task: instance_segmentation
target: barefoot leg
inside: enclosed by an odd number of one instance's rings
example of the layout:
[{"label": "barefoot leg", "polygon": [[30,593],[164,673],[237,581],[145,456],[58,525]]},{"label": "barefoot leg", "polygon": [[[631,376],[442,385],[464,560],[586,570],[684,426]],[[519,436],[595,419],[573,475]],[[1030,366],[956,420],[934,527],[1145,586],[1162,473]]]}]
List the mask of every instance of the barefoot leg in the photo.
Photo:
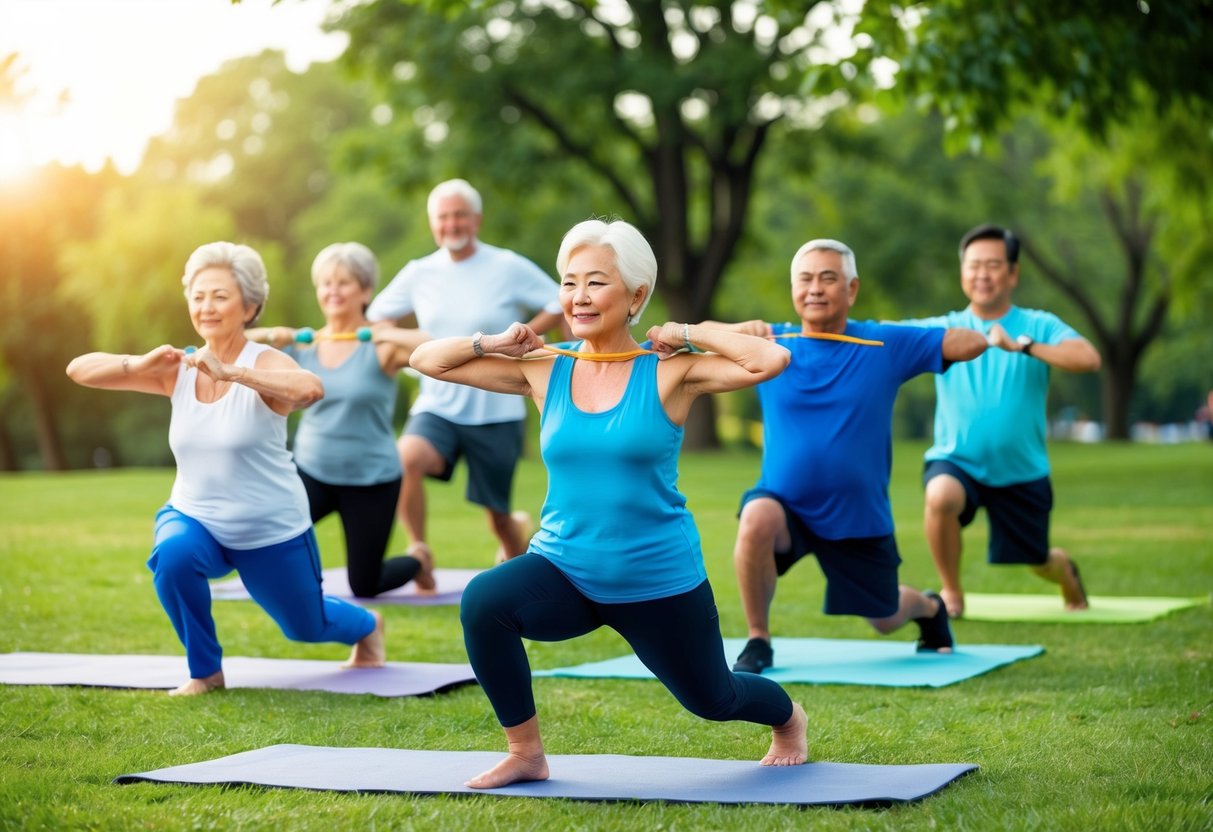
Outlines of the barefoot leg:
[{"label": "barefoot leg", "polygon": [[505,729],[509,749],[507,757],[491,769],[465,782],[466,787],[478,789],[492,789],[519,782],[549,779],[549,772],[536,715],[520,725]]},{"label": "barefoot leg", "polygon": [[386,661],[385,638],[385,622],[382,614],[375,610],[370,610],[371,615],[375,618],[376,625],[372,632],[360,640],[354,645],[349,660],[342,666],[348,668],[371,668],[384,666]]},{"label": "barefoot leg", "polygon": [[433,553],[426,543],[422,542],[413,543],[406,551],[407,554],[417,559],[422,566],[413,579],[417,594],[422,595],[431,595],[436,594],[436,580],[434,574],[434,562]]},{"label": "barefoot leg", "polygon": [[168,692],[168,696],[192,696],[206,693],[226,687],[223,673],[221,670],[207,677],[191,679],[184,684]]},{"label": "barefoot leg", "polygon": [[761,761],[762,766],[787,766],[804,764],[808,759],[807,728],[807,714],[799,703],[793,703],[793,714],[786,724],[772,727],[772,743],[766,755]]}]

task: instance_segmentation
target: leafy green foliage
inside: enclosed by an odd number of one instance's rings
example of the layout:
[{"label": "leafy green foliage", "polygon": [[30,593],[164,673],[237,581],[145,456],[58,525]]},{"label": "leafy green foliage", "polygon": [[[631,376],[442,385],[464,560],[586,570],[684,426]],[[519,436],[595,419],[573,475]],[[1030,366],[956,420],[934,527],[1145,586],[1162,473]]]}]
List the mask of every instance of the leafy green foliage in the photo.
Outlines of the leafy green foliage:
[{"label": "leafy green foliage", "polygon": [[1099,0],[1032,0],[1007,4],[939,0],[909,4],[880,0],[866,3],[859,32],[872,39],[860,59],[891,58],[899,64],[896,85],[902,98],[942,112],[957,146],[1006,130],[1028,109],[1059,118],[1075,117],[1085,130],[1100,136],[1112,125],[1135,117],[1144,102],[1159,116],[1177,106],[1207,120],[1213,113],[1213,55],[1208,48],[1213,20],[1213,3],[1208,0],[1173,0],[1106,3]]}]

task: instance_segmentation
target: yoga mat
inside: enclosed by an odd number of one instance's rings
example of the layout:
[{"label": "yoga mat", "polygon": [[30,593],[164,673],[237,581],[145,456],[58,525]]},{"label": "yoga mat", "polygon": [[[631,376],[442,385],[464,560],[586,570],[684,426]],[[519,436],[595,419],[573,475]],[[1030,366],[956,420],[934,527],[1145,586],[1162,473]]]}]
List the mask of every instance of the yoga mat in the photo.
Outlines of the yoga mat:
[{"label": "yoga mat", "polygon": [[979,621],[1092,624],[1125,623],[1140,623],[1155,620],[1179,610],[1208,603],[1208,598],[1168,597],[1132,597],[1088,596],[1089,609],[1071,612],[1065,610],[1060,595],[996,594],[966,593],[964,619]]},{"label": "yoga mat", "polygon": [[[1001,666],[1042,654],[1045,648],[1035,645],[958,645],[952,654],[917,653],[913,642],[882,640],[853,640],[775,637],[772,641],[775,663],[761,675],[778,682],[868,685],[902,687],[944,687],[990,671]],[[535,677],[552,677],[653,679],[652,674],[633,654],[608,660],[533,672]],[[745,645],[746,639],[724,639],[725,658],[731,665]]]},{"label": "yoga mat", "polygon": [[203,762],[116,777],[115,784],[147,781],[180,784],[240,784],[348,792],[455,793],[526,797],[555,797],[594,801],[610,800],[817,805],[878,804],[913,801],[928,796],[978,766],[969,764],[871,765],[816,763],[787,767],[764,767],[753,761],[611,755],[548,755],[550,779],[487,790],[468,789],[462,783],[500,762],[505,752],[462,752],[367,748],[337,748],[281,744]]},{"label": "yoga mat", "polygon": [[[322,691],[347,694],[372,694],[383,697],[415,696],[440,692],[476,680],[469,664],[388,663],[384,668],[342,668],[339,661],[224,657],[223,668],[227,688],[265,688]],[[174,689],[190,677],[185,657],[152,655],[102,655],[19,652],[0,655],[0,683],[27,685],[70,685],[121,688]]]},{"label": "yoga mat", "polygon": [[[359,598],[354,596],[349,585],[346,568],[331,568],[322,571],[322,585],[324,593],[360,604],[369,603],[384,603],[428,606],[433,605],[458,605],[463,592],[470,580],[484,570],[470,569],[435,569],[437,592],[433,595],[419,595],[412,581],[402,587],[386,592],[372,598]],[[216,600],[251,600],[249,595],[240,578],[238,577],[210,584],[212,598]]]}]

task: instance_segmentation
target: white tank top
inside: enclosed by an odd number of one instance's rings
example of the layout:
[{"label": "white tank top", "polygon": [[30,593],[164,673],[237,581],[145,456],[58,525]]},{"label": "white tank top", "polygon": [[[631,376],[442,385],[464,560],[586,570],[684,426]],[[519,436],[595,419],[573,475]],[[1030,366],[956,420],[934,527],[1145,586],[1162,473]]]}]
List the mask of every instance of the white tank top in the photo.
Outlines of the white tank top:
[{"label": "white tank top", "polygon": [[[168,440],[177,464],[177,474],[168,503],[203,525],[223,547],[244,550],[273,545],[300,535],[311,526],[308,498],[287,446],[287,418],[274,412],[253,389],[234,382],[224,396],[212,403],[199,402],[196,395],[197,369],[181,366],[171,398],[172,410]],[[248,341],[234,364],[252,369],[259,354],[270,347]]]}]

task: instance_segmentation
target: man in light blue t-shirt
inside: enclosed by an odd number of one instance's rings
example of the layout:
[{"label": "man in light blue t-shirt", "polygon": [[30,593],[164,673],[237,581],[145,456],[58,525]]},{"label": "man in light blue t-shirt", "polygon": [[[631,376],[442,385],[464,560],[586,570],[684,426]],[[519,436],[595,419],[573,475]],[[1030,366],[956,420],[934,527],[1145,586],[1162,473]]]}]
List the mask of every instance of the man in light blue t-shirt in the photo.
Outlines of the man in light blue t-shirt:
[{"label": "man in light blue t-shirt", "polygon": [[[394,320],[413,314],[419,328],[435,338],[498,333],[520,320],[541,334],[563,323],[558,284],[533,262],[507,249],[492,246],[476,239],[483,213],[480,194],[465,180],[455,179],[438,184],[429,195],[427,210],[431,231],[439,248],[429,255],[409,262],[373,301],[366,312],[369,321]],[[513,475],[523,446],[526,405],[522,397],[493,393],[426,377],[421,380],[420,391],[398,444],[404,472],[398,513],[412,541],[410,555],[420,548],[432,558],[427,541],[424,483],[426,476],[448,482],[459,459],[466,459],[468,469],[467,500],[485,507],[499,544],[498,561],[524,553],[530,532],[530,514],[510,511]]]},{"label": "man in light blue t-shirt", "polygon": [[898,583],[899,556],[888,492],[892,458],[891,420],[897,393],[904,382],[924,372],[943,373],[955,362],[969,361],[987,350],[987,340],[968,329],[918,328],[847,319],[860,285],[853,251],[836,240],[819,239],[805,243],[791,260],[791,299],[799,321],[773,325],[758,321],[726,326],[752,334],[773,336],[792,353],[786,370],[756,387],[763,412],[764,448],[759,482],[742,496],[734,560],[749,638],[733,669],[758,674],[774,664],[769,615],[778,579],[803,557],[813,554],[827,579],[824,608],[827,615],[859,615],[881,634],[889,634],[913,619],[920,630],[919,651],[951,651],[953,644],[946,608],[940,597]]},{"label": "man in light blue t-shirt", "polygon": [[967,308],[941,316],[902,323],[926,326],[962,327],[982,332],[996,349],[935,378],[937,399],[934,443],[925,456],[925,532],[942,584],[940,592],[952,617],[960,617],[965,607],[960,579],[961,529],[973,521],[977,508],[985,508],[990,526],[989,561],[994,564],[1027,564],[1041,578],[1059,584],[1067,610],[1086,609],[1087,598],[1077,567],[1063,549],[1049,546],[1048,524],[1053,502],[1046,445],[1046,401],[1051,367],[1072,372],[1098,371],[1101,358],[1093,346],[1054,314],[1015,306],[1011,296],[1018,283],[1019,240],[1007,229],[985,224],[966,233],[960,244],[961,288],[970,302]]}]

